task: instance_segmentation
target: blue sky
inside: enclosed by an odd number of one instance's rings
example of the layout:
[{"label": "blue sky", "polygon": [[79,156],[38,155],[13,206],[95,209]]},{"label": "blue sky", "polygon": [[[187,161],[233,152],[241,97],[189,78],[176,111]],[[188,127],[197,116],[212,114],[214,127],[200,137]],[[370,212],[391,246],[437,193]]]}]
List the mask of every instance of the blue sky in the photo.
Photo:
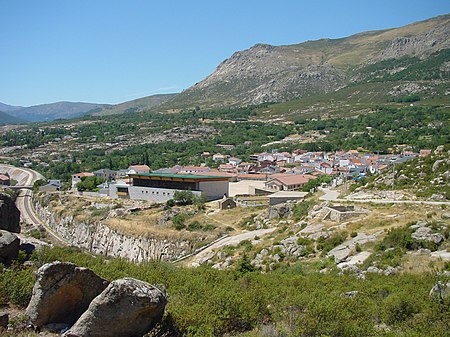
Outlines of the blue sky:
[{"label": "blue sky", "polygon": [[27,106],[58,101],[79,101],[101,103],[117,103],[157,93],[178,92],[199,81],[212,72],[218,64],[236,51],[248,48],[257,43],[267,43],[275,45],[299,43],[308,40],[343,37],[363,31],[396,27],[450,12],[450,0],[389,0],[320,1],[286,0],[275,1],[233,0],[220,1],[208,0],[176,0],[172,1],[118,0],[0,0],[0,101],[7,104]]}]

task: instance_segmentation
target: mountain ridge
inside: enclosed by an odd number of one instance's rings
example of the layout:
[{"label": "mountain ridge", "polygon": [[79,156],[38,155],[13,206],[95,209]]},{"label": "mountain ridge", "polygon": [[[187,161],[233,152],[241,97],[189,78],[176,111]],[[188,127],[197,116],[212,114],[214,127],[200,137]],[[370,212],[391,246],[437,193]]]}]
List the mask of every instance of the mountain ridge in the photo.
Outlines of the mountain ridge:
[{"label": "mountain ridge", "polygon": [[233,53],[230,57],[221,62],[213,72],[202,80],[160,106],[169,109],[180,109],[198,106],[209,108],[231,105],[250,105],[271,102],[282,102],[315,94],[332,92],[348,85],[356,78],[360,77],[359,69],[378,62],[405,57],[423,59],[434,53],[450,47],[450,16],[448,14],[400,27],[359,33],[339,39],[324,39],[303,42],[298,44],[275,46],[259,43],[247,49]]}]

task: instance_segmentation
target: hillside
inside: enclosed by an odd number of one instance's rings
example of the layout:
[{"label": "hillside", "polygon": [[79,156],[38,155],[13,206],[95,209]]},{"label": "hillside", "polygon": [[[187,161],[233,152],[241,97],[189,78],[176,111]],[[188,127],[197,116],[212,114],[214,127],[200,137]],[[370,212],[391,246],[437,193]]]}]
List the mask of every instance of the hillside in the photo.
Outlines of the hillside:
[{"label": "hillside", "polygon": [[0,125],[8,124],[12,124],[23,123],[24,121],[20,119],[10,115],[4,112],[0,111]]},{"label": "hillside", "polygon": [[125,113],[138,112],[155,107],[167,101],[171,98],[177,94],[160,94],[156,95],[153,95],[118,104],[114,105],[104,106],[101,110],[93,112],[93,116],[100,116],[118,114]]},{"label": "hillside", "polygon": [[23,108],[24,107],[18,106],[13,106],[6,104],[0,102],[0,111],[8,113],[8,112],[18,110]]},{"label": "hillside", "polygon": [[104,107],[106,105],[92,103],[72,102],[58,102],[54,103],[46,104],[32,106],[18,109],[10,112],[13,116],[24,120],[34,122],[49,121],[57,119],[66,119],[78,117],[86,114],[92,110]]},{"label": "hillside", "polygon": [[168,109],[190,108],[197,106],[208,108],[220,106],[260,104],[266,102],[281,102],[308,96],[333,92],[342,88],[360,83],[393,81],[398,82],[411,82],[423,80],[437,80],[446,82],[450,79],[449,66],[450,56],[446,49],[450,48],[450,14],[423,21],[399,28],[361,33],[343,39],[325,39],[284,46],[275,46],[264,44],[258,44],[246,50],[237,52],[220,64],[213,73],[198,83],[172,98],[162,106]]}]

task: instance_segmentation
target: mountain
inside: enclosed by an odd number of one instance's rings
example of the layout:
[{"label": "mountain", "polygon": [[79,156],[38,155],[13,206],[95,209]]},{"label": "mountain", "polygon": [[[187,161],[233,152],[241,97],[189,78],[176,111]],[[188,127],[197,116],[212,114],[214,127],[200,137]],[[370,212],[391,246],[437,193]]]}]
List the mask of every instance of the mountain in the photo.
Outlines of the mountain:
[{"label": "mountain", "polygon": [[4,112],[0,111],[0,125],[13,124],[23,123],[25,121],[10,115]]},{"label": "mountain", "polygon": [[0,102],[0,111],[8,113],[9,112],[21,109],[24,107],[18,106],[13,106],[5,104]]},{"label": "mountain", "polygon": [[108,105],[102,104],[75,102],[57,102],[55,103],[45,104],[22,108],[15,110],[9,112],[11,115],[24,120],[32,122],[36,122],[49,121],[57,119],[67,119],[79,117],[87,114],[96,109],[102,109]]},{"label": "mountain", "polygon": [[325,39],[284,46],[275,46],[264,44],[258,44],[246,50],[237,52],[220,64],[213,73],[198,83],[170,99],[160,107],[167,110],[189,108],[196,106],[204,108],[258,104],[266,102],[281,102],[313,95],[333,92],[353,84],[387,80],[404,81],[431,80],[450,81],[450,15],[444,15],[398,28],[366,32],[339,39]]},{"label": "mountain", "polygon": [[158,94],[137,99],[114,105],[110,105],[106,106],[99,110],[93,112],[92,115],[97,116],[109,115],[125,113],[137,112],[156,107],[163,103],[167,102],[171,98],[177,94]]}]

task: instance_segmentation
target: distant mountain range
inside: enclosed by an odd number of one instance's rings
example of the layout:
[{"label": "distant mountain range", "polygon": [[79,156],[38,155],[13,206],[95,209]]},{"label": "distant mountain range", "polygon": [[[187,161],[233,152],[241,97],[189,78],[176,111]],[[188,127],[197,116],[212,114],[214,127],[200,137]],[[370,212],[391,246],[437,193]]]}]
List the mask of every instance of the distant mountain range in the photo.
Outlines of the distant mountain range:
[{"label": "distant mountain range", "polygon": [[[14,117],[29,121],[48,121],[60,118],[71,118],[87,115],[99,116],[143,111],[151,109],[155,111],[175,111],[200,107],[204,109],[227,106],[241,106],[265,103],[284,102],[302,99],[306,102],[308,97],[341,92],[349,97],[380,97],[385,100],[396,95],[416,93],[426,89],[430,96],[437,95],[447,97],[450,83],[450,15],[444,15],[398,28],[366,32],[339,39],[325,39],[284,46],[273,46],[265,44],[258,44],[246,50],[237,52],[220,64],[212,74],[179,94],[167,94],[150,96],[115,105],[63,102],[26,107],[16,107],[0,103],[0,110]],[[375,85],[389,82],[389,85]]]},{"label": "distant mountain range", "polygon": [[[175,94],[163,94],[145,97],[115,105],[75,102],[61,102],[24,107],[12,106],[0,102],[0,112],[5,113],[0,116],[0,124],[10,124],[22,122],[39,122],[50,121],[58,119],[68,119],[80,117],[86,115],[92,115],[99,116],[124,113],[137,112],[152,108],[160,104],[165,102]],[[6,113],[10,116],[7,118],[5,114]]]}]

